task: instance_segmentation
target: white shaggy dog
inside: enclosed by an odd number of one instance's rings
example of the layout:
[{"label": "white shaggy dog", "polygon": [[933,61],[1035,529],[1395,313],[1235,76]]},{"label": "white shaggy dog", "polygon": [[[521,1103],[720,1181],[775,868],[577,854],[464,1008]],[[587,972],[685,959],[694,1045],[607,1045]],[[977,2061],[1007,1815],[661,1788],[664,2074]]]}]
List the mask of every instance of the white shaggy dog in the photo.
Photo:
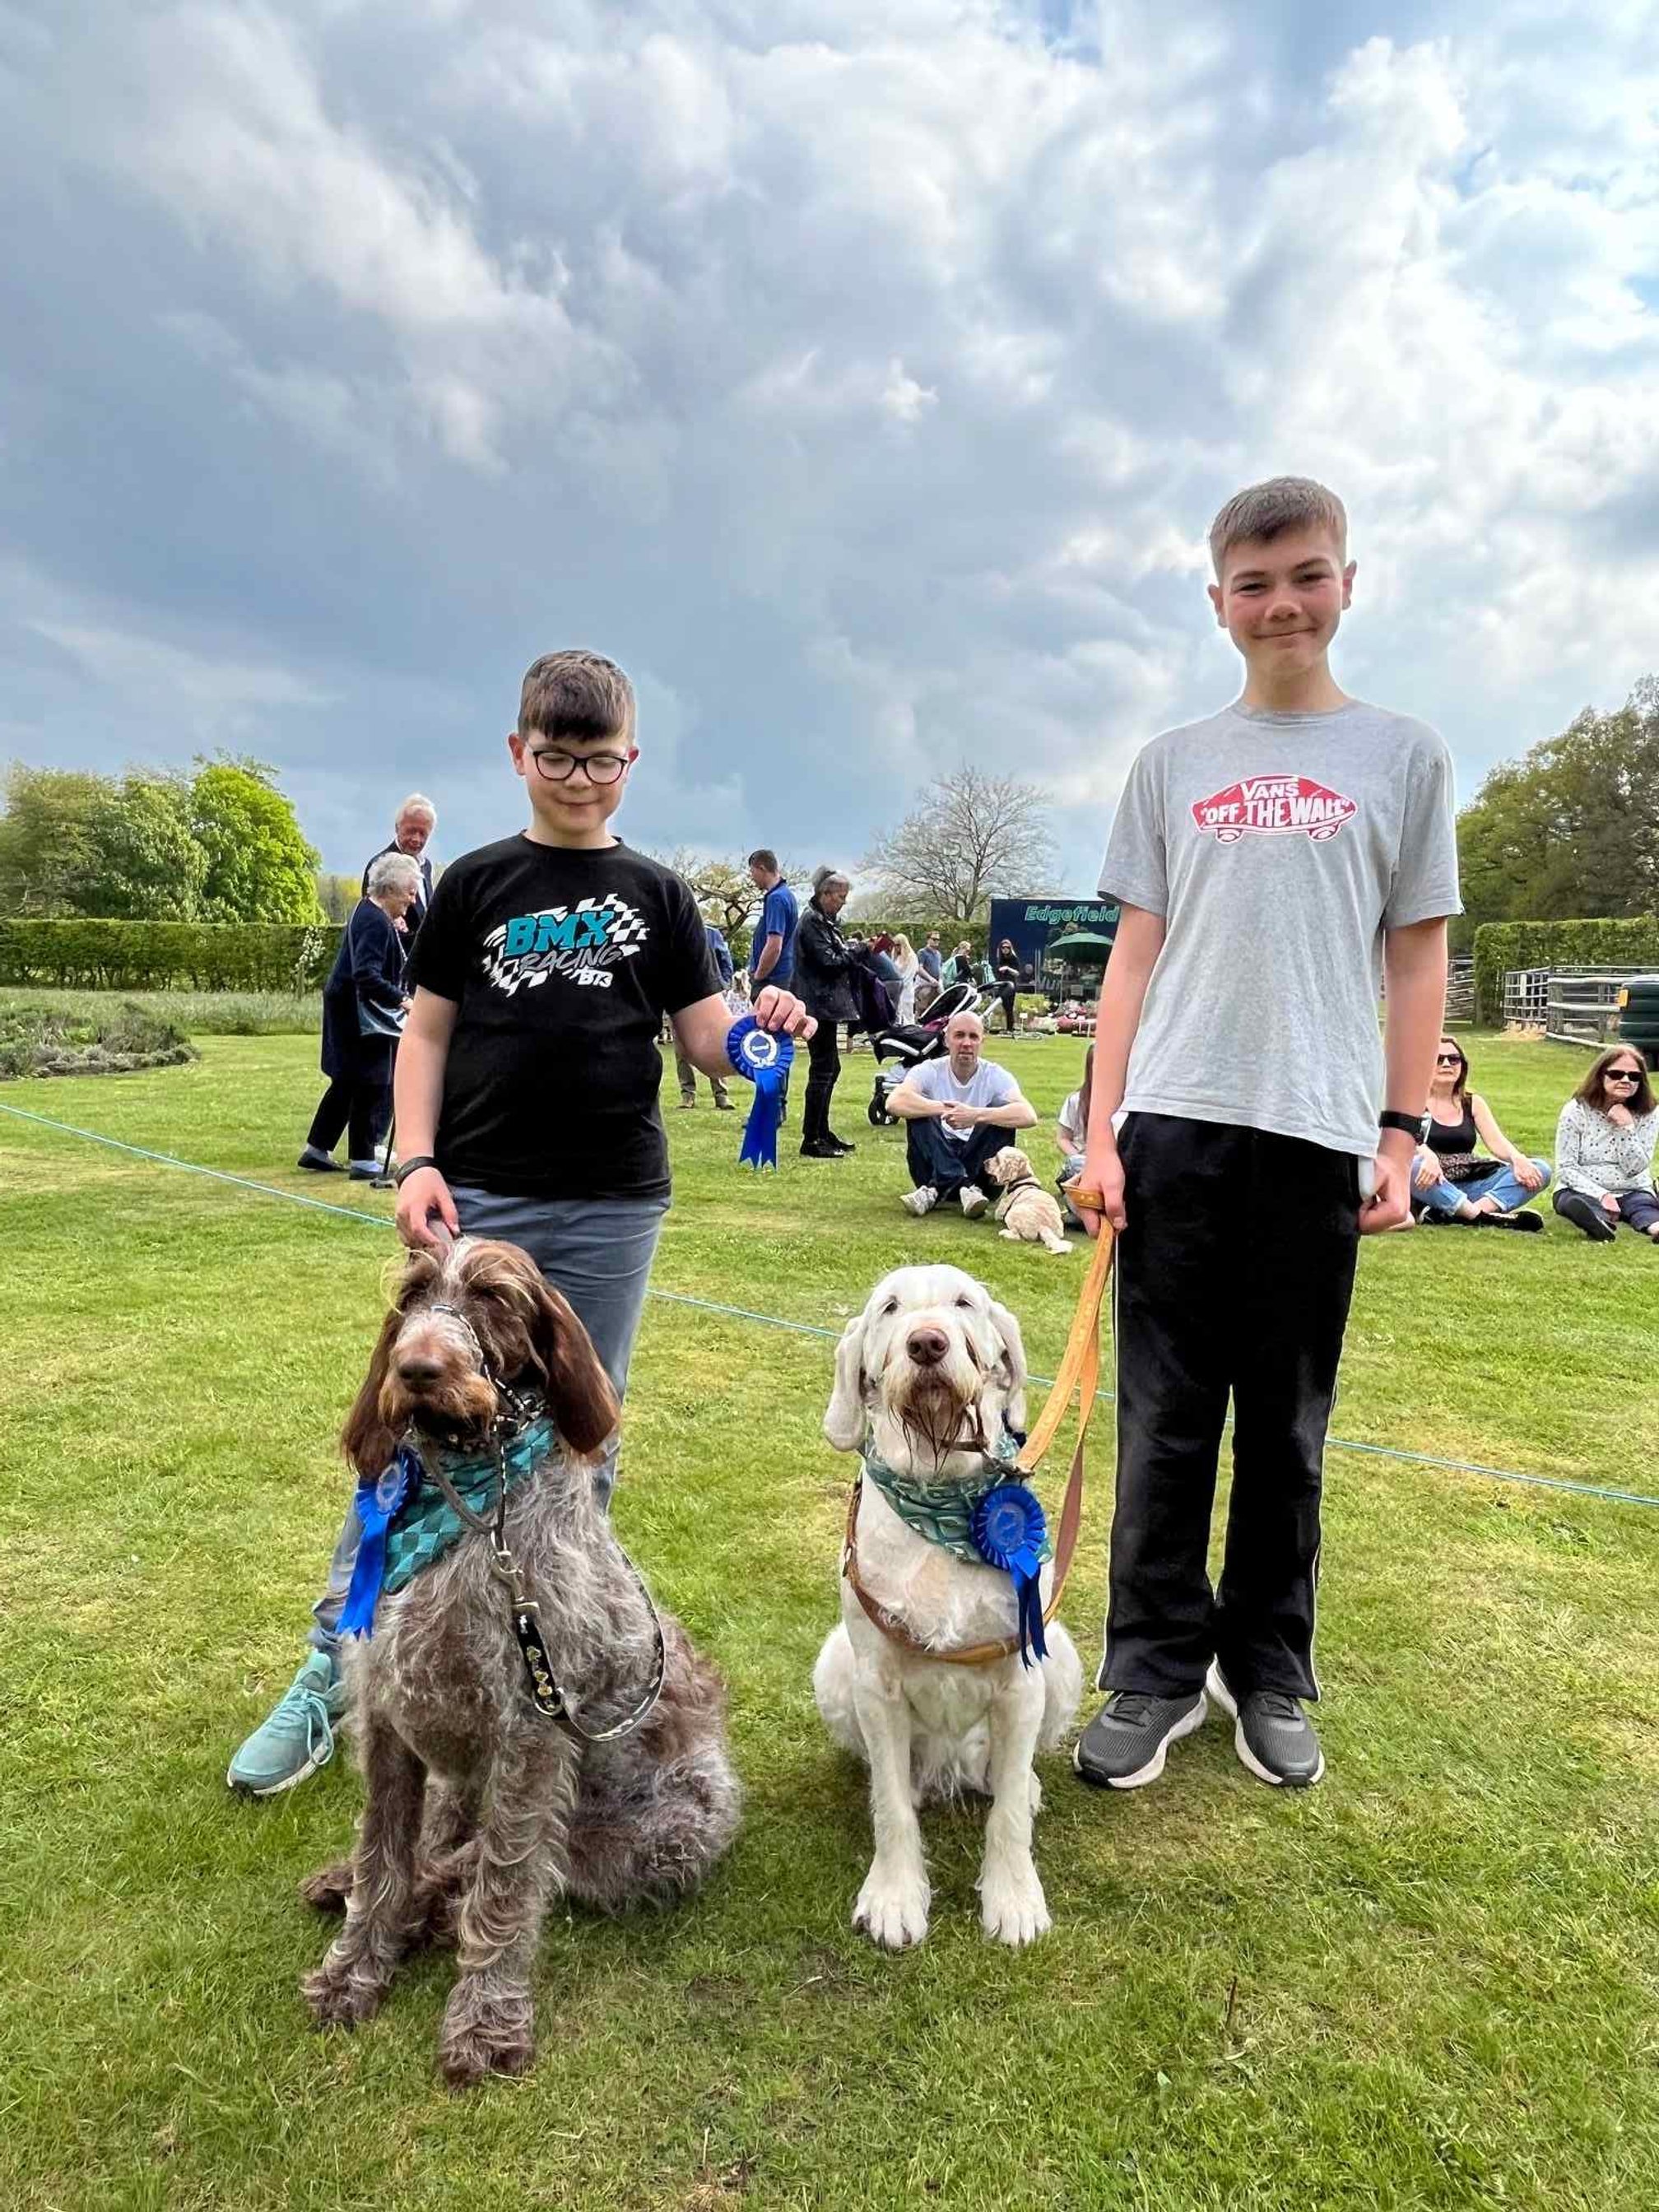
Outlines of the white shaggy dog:
[{"label": "white shaggy dog", "polygon": [[1001,1149],[987,1162],[986,1173],[1003,1191],[994,1209],[994,1218],[1003,1224],[1002,1237],[1007,1241],[1039,1243],[1051,1254],[1062,1255],[1072,1249],[1063,1233],[1063,1219],[1057,1200],[1038,1183],[1028,1156],[1018,1147],[1010,1145]]},{"label": "white shaggy dog", "polygon": [[[1032,1854],[1032,1821],[1042,1802],[1033,1754],[1058,1746],[1075,1713],[1082,1687],[1081,1660],[1058,1620],[1047,1627],[1048,1660],[1025,1666],[1018,1653],[987,1664],[961,1664],[908,1650],[875,1626],[843,1577],[841,1622],[823,1644],[813,1675],[817,1707],[832,1735],[870,1765],[875,1853],[853,1917],[878,1943],[894,1949],[920,1942],[927,1931],[930,1891],[917,1813],[923,1802],[973,1790],[992,1798],[979,1887],[985,1932],[1012,1947],[1029,1943],[1052,1924]],[[1018,1322],[973,1279],[955,1267],[901,1267],[881,1281],[842,1337],[824,1433],[843,1452],[870,1445],[893,1474],[922,1483],[960,1482],[971,1495],[1018,1474],[1006,1463],[988,1467],[986,1448],[1024,1421],[1025,1360]],[[1006,1638],[1018,1624],[1010,1575],[959,1558],[911,1528],[866,1478],[855,1524],[860,1577],[870,1595],[919,1640],[947,1651]],[[1042,1569],[1045,1604],[1053,1567]]]}]

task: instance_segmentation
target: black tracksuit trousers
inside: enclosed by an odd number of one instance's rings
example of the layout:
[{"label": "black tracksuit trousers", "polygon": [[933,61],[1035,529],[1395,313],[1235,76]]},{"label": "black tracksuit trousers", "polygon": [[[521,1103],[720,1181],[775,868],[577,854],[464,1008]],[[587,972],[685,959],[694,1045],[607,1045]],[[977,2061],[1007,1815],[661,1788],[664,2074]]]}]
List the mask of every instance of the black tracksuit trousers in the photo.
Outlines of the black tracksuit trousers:
[{"label": "black tracksuit trousers", "polygon": [[[1236,1693],[1266,1688],[1312,1699],[1319,1694],[1312,1665],[1323,1449],[1356,1267],[1359,1193],[1357,1159],[1302,1140],[1238,1127],[1132,1113],[1120,1132],[1127,1224],[1115,1253],[1114,1305],[1117,1364],[1117,1490],[1111,1540],[1109,1607],[1100,1686],[1172,1697],[1197,1690],[1213,1656]],[[1219,1449],[1230,1395],[1234,1409],[1233,1479],[1222,1577],[1212,1592],[1206,1564]]]}]

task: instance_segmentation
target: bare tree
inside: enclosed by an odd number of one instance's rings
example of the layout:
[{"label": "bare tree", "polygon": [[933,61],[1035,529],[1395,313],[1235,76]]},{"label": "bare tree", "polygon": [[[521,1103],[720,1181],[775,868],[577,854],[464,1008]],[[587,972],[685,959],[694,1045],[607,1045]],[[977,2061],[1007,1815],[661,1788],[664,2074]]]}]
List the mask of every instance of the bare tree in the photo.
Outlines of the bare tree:
[{"label": "bare tree", "polygon": [[934,780],[902,823],[877,841],[861,862],[861,875],[875,880],[872,896],[884,896],[896,919],[902,908],[913,908],[939,920],[974,922],[984,920],[991,897],[1047,889],[1056,862],[1047,806],[1039,787],[1008,776],[991,776],[965,763],[952,775]]}]

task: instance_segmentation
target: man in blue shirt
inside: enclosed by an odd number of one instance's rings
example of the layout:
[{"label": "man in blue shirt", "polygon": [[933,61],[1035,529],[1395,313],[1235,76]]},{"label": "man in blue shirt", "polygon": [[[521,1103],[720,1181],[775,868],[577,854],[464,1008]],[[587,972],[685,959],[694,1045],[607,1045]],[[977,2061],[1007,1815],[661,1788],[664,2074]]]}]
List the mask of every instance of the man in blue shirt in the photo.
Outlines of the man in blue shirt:
[{"label": "man in blue shirt", "polygon": [[[709,951],[718,973],[721,991],[731,991],[734,979],[734,963],[723,933],[711,923],[705,926]],[[676,1062],[680,1090],[680,1105],[683,1109],[696,1107],[696,1069],[677,1048]],[[726,1079],[719,1076],[708,1077],[716,1110],[735,1110],[728,1096]]]},{"label": "man in blue shirt", "polygon": [[928,933],[924,946],[919,950],[917,956],[921,967],[939,984],[942,979],[943,958],[939,941],[939,932],[935,931]]},{"label": "man in blue shirt", "polygon": [[764,895],[763,911],[754,933],[750,962],[750,994],[752,999],[765,984],[790,988],[794,969],[795,940],[799,920],[797,899],[781,872],[775,854],[769,848],[758,848],[749,856],[748,866],[751,879]]}]

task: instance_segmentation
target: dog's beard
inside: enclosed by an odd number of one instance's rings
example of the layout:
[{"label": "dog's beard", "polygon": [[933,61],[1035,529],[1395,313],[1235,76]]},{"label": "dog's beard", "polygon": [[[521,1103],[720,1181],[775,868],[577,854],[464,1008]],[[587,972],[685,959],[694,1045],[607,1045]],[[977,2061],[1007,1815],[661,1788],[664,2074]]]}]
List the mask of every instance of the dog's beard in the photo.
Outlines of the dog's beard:
[{"label": "dog's beard", "polygon": [[892,1410],[919,1458],[923,1449],[936,1468],[953,1449],[984,1449],[982,1425],[974,1399],[962,1391],[938,1367],[912,1370],[902,1381]]},{"label": "dog's beard", "polygon": [[497,1393],[489,1379],[474,1370],[447,1377],[416,1389],[392,1375],[380,1394],[380,1410],[383,1420],[394,1435],[410,1426],[433,1441],[452,1446],[479,1443],[488,1433],[498,1409]]}]

